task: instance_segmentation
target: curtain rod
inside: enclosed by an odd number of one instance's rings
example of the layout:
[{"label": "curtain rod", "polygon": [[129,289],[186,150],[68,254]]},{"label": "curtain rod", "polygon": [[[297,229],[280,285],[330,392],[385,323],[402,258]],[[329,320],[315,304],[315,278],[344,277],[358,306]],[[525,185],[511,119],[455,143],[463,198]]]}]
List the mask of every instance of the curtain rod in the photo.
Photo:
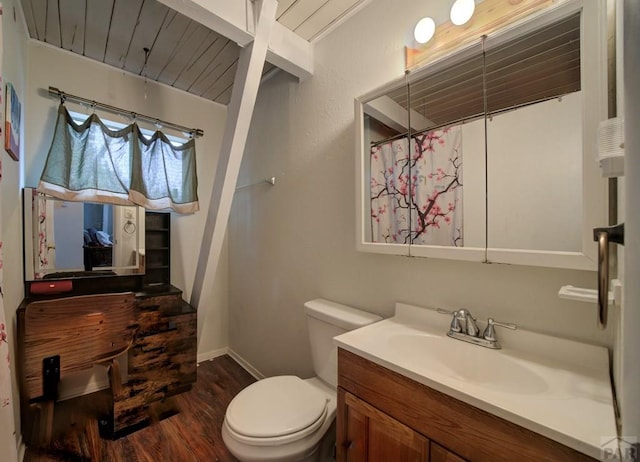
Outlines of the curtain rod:
[{"label": "curtain rod", "polygon": [[[491,120],[493,116],[500,115],[504,113],[534,105],[540,103],[550,101],[554,99],[562,100],[563,97],[574,92],[570,92],[557,95],[538,99],[523,103],[517,104],[490,112],[486,113],[490,120]],[[449,121],[445,123],[432,126],[425,129],[419,130],[411,133],[411,136],[417,136],[431,131],[438,130],[445,127],[475,121],[485,116],[482,112],[478,114],[472,115]],[[375,142],[370,142],[370,146],[373,147],[407,136],[407,131],[403,132]]]},{"label": "curtain rod", "polygon": [[86,103],[93,107],[97,107],[116,113],[130,116],[134,119],[141,119],[153,123],[158,123],[164,126],[188,133],[195,137],[200,137],[204,135],[203,130],[198,128],[190,128],[153,117],[130,111],[106,104],[78,96],[69,94],[60,90],[57,88],[49,86],[48,91],[50,96],[59,97],[63,103],[66,100],[71,100],[82,103]]}]

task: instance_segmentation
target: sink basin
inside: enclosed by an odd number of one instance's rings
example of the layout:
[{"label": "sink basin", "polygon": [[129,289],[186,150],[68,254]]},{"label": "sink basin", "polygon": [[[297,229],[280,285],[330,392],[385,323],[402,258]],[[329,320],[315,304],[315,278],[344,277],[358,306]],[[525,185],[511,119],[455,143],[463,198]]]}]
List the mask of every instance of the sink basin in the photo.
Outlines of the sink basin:
[{"label": "sink basin", "polygon": [[405,361],[420,365],[419,368],[432,373],[437,372],[464,383],[471,383],[497,390],[508,391],[525,394],[531,394],[542,393],[548,389],[547,384],[543,377],[530,367],[526,363],[512,358],[508,355],[447,337],[424,333],[409,333],[391,334],[387,341],[388,347],[401,353]]},{"label": "sink basin", "polygon": [[609,372],[609,356],[606,348],[527,331],[522,329],[499,331],[499,340],[503,349],[494,350],[447,337],[450,318],[439,314],[434,310],[398,303],[393,317],[335,337],[334,341],[340,347],[443,393],[552,439],[596,458],[600,457],[601,437],[616,434],[613,400]]}]

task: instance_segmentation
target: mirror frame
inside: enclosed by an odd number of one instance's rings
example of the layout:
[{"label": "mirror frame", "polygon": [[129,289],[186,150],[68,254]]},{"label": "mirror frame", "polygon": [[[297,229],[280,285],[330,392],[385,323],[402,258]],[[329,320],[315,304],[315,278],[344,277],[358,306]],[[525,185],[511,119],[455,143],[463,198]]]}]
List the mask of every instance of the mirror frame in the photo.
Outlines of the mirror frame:
[{"label": "mirror frame", "polygon": [[[356,247],[358,251],[386,254],[424,257],[455,260],[482,262],[486,261],[486,249],[482,247],[453,247],[432,245],[391,244],[366,241],[366,233],[367,215],[371,208],[365,205],[364,185],[369,183],[365,180],[366,176],[364,119],[364,106],[369,102],[407,84],[407,77],[403,76],[384,85],[355,99],[356,147],[356,207],[357,211],[356,228]],[[435,61],[411,74],[411,78],[421,78],[436,73],[449,66],[464,60],[478,53],[478,43],[472,43],[458,50],[453,54],[445,56]]]},{"label": "mirror frame", "polygon": [[[384,254],[427,257],[454,260],[511,264],[595,271],[597,267],[597,247],[593,241],[592,228],[608,224],[608,186],[606,178],[602,177],[597,161],[596,135],[599,123],[607,118],[606,6],[603,2],[590,0],[568,0],[557,4],[502,29],[487,34],[485,49],[489,50],[522,35],[550,24],[562,18],[581,12],[581,91],[583,108],[582,115],[582,172],[583,176],[582,193],[582,250],[578,252],[494,248],[473,248],[423,245],[374,243],[366,241],[367,212],[371,209],[364,202],[364,189],[366,174],[364,120],[364,104],[405,84],[405,76],[401,77],[355,99],[356,151],[356,250]],[[432,74],[477,52],[477,43],[471,43],[413,72],[420,77]],[[485,224],[487,219],[487,210],[485,210]]]},{"label": "mirror frame", "polygon": [[[145,275],[145,268],[143,258],[144,247],[143,243],[144,235],[141,235],[144,229],[139,223],[144,223],[144,208],[137,206],[130,206],[136,208],[136,247],[137,251],[136,260],[137,264],[131,265],[114,267],[114,266],[96,268],[96,273],[91,275],[88,271],[86,275],[52,278],[36,278],[34,264],[34,248],[33,223],[31,197],[33,191],[38,192],[37,188],[29,187],[24,187],[22,192],[23,210],[23,242],[24,278],[25,282],[56,281],[54,280],[94,277],[141,276]],[[84,272],[84,269],[66,268],[54,268],[52,273],[76,272]],[[63,202],[79,202],[77,201],[69,201],[44,194],[48,200]],[[111,270],[116,274],[101,274],[100,270]],[[121,204],[102,204],[105,205],[123,205]],[[95,203],[81,201],[79,203]]]}]

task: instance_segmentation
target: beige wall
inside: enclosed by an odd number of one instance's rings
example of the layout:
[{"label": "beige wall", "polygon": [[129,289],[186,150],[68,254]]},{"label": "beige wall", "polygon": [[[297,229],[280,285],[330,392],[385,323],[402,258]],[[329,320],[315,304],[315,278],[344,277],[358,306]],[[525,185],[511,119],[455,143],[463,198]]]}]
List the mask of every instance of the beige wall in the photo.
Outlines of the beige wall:
[{"label": "beige wall", "polygon": [[[2,179],[0,191],[0,199],[2,206],[2,232],[4,264],[3,281],[4,308],[7,325],[13,327],[9,332],[9,345],[11,354],[13,391],[13,408],[15,427],[19,429],[19,407],[18,390],[14,364],[15,364],[15,311],[23,296],[22,226],[22,217],[20,193],[23,162],[14,162],[5,151],[4,147],[0,147],[0,155],[2,162]],[[4,93],[4,84],[8,82],[12,83],[23,105],[23,130],[20,137],[24,144],[25,135],[24,126],[26,75],[26,43],[27,37],[17,0],[3,0],[2,61],[2,89]],[[0,448],[6,448],[6,457],[11,460],[13,451],[8,449],[11,444],[15,444],[19,438],[19,431],[14,436],[13,429],[6,429],[3,422],[0,431]],[[0,110],[4,111],[4,103]]]},{"label": "beige wall", "polygon": [[[21,191],[22,186],[36,186],[43,167],[51,137],[58,102],[47,96],[47,86],[55,86],[67,92],[183,124],[204,129],[206,135],[197,141],[200,203],[202,212],[188,216],[172,215],[172,282],[185,291],[184,298],[189,300],[195,266],[215,171],[226,114],[225,107],[153,82],[147,83],[145,100],[145,84],[143,79],[28,39],[16,0],[5,0],[3,30],[3,81],[13,83],[23,103],[23,143],[20,163],[14,162],[2,151],[3,180],[0,195],[2,203],[2,229],[4,261],[4,304],[7,323],[13,326],[15,332],[16,310],[24,296],[23,287],[22,222]],[[198,314],[198,353],[200,357],[209,356],[227,347],[227,268],[225,247],[216,280],[205,286]],[[19,405],[13,407],[17,441],[20,437]],[[0,448],[8,444],[5,433],[0,431]],[[14,403],[18,403],[18,389],[14,371]],[[10,341],[13,362],[15,360],[14,343]],[[78,110],[79,106],[70,103],[69,108]],[[15,6],[17,21],[13,21]]]},{"label": "beige wall", "polygon": [[[25,185],[36,186],[45,161],[53,130],[58,101],[46,95],[49,86],[56,87],[66,92],[143,114],[149,115],[191,127],[203,128],[205,135],[196,141],[199,185],[198,189],[201,211],[191,215],[172,215],[171,244],[172,283],[184,291],[184,299],[189,300],[207,210],[226,116],[226,107],[151,81],[145,83],[144,79],[33,40],[29,44],[28,68],[27,109],[26,120],[29,132],[25,150]],[[198,312],[198,351],[201,356],[227,346],[226,312],[227,298],[226,283],[226,261],[218,270],[218,277],[205,286]],[[103,116],[119,122],[126,122],[121,116],[98,112]],[[88,109],[72,103],[66,103],[70,109],[87,113]]]},{"label": "beige wall", "polygon": [[284,373],[312,374],[303,302],[320,296],[390,317],[395,301],[447,308],[467,307],[481,320],[489,316],[518,324],[523,328],[609,345],[611,332],[597,330],[595,306],[558,299],[557,293],[562,284],[595,288],[596,274],[589,272],[378,255],[355,251],[355,157],[354,98],[402,76],[404,69],[403,45],[415,22],[433,8],[434,16],[443,15],[443,3],[431,5],[419,0],[375,0],[316,45],[315,76],[300,84],[282,72],[261,87],[239,183],[248,184],[276,175],[276,186],[263,184],[236,192],[229,229],[229,347],[265,375]]}]

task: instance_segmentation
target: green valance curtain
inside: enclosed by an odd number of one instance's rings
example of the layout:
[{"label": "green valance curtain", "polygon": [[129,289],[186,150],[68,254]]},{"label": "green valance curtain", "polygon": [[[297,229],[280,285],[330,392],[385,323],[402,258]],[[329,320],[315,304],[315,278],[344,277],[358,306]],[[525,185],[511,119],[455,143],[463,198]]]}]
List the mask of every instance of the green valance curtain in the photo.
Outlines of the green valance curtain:
[{"label": "green valance curtain", "polygon": [[157,131],[149,138],[144,136],[136,123],[119,130],[110,130],[95,113],[80,125],[75,123],[65,106],[60,104],[54,135],[40,182],[38,190],[59,198],[72,201],[88,201],[142,206],[152,210],[171,209],[180,213],[192,213],[198,211],[195,139],[178,146],[174,146],[162,132]]}]

